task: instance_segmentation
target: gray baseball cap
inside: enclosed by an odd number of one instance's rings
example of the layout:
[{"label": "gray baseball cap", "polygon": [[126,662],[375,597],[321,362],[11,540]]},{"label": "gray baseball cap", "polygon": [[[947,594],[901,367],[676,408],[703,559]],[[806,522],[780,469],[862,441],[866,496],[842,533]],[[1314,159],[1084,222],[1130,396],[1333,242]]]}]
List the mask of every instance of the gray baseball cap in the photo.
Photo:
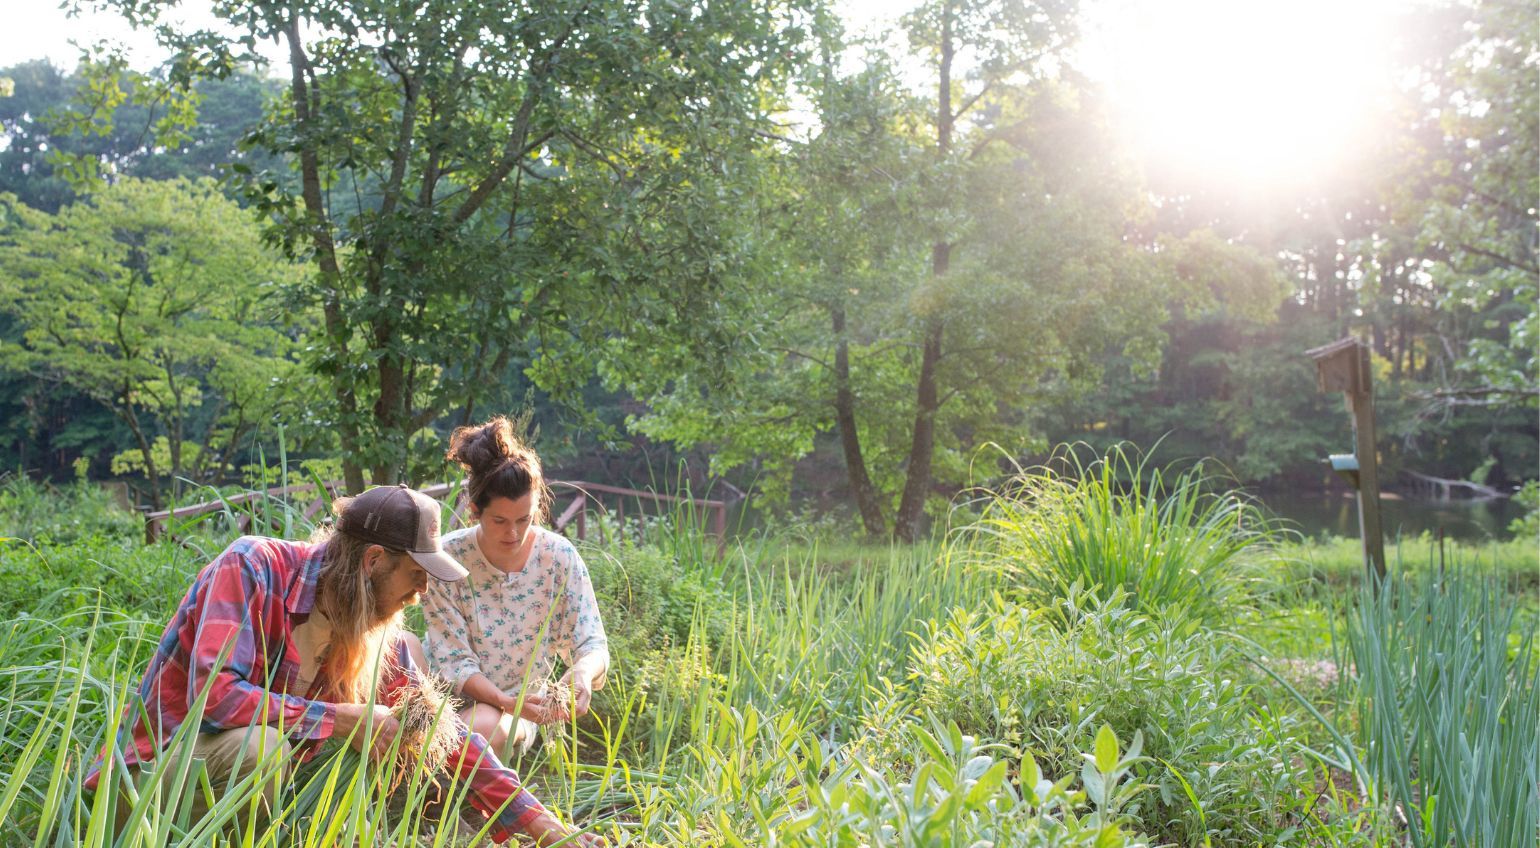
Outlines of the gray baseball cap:
[{"label": "gray baseball cap", "polygon": [[337,529],[357,539],[407,553],[431,575],[439,579],[452,582],[464,579],[469,573],[463,566],[443,551],[440,541],[440,505],[438,501],[401,483],[396,486],[381,486],[372,488],[353,498],[342,510],[337,520]]}]

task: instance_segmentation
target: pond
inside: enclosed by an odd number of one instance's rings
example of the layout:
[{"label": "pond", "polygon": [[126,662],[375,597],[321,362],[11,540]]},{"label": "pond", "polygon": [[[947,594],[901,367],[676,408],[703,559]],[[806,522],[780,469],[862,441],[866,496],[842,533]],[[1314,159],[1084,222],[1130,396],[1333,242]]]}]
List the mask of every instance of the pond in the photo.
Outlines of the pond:
[{"label": "pond", "polygon": [[[1511,499],[1503,498],[1482,501],[1464,500],[1439,501],[1411,499],[1388,493],[1382,501],[1382,521],[1386,539],[1415,536],[1425,532],[1433,535],[1442,527],[1447,538],[1472,541],[1505,540],[1512,538],[1509,524],[1522,515],[1523,509]],[[1292,523],[1298,531],[1311,538],[1325,534],[1357,538],[1359,532],[1356,500],[1350,491],[1307,492],[1262,490],[1254,493],[1275,515]]]}]

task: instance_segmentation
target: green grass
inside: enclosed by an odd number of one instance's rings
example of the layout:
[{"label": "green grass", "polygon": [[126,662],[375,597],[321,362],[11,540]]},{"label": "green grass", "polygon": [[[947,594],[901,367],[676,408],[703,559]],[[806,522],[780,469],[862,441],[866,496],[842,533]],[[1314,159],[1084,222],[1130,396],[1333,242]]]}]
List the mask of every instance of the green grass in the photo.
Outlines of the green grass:
[{"label": "green grass", "polygon": [[[1007,845],[1405,845],[1397,809],[1428,810],[1427,797],[1516,819],[1518,832],[1534,835],[1534,795],[1463,794],[1423,762],[1453,756],[1433,727],[1457,725],[1452,711],[1416,713],[1407,694],[1449,691],[1448,704],[1499,690],[1482,669],[1497,638],[1431,644],[1410,659],[1383,651],[1383,673],[1295,690],[1242,659],[1247,652],[1347,665],[1354,645],[1416,643],[1409,618],[1391,635],[1348,630],[1353,582],[1326,580],[1275,559],[1234,504],[1196,492],[1196,478],[1166,479],[1154,495],[1105,480],[1103,497],[1076,502],[1070,480],[1058,480],[1042,515],[1021,498],[983,507],[986,522],[937,546],[864,545],[822,536],[745,535],[721,555],[689,520],[661,521],[644,546],[584,547],[611,633],[614,669],[589,718],[555,730],[517,767],[543,802],[622,845],[938,846]],[[192,822],[174,797],[147,797],[137,829],[120,834],[75,786],[106,738],[163,625],[195,572],[234,535],[215,521],[185,529],[182,544],[141,545],[132,520],[119,530],[0,546],[0,594],[9,618],[0,641],[0,845],[213,845],[252,796],[238,787],[205,823]],[[384,797],[377,770],[345,756],[325,761],[292,783],[282,827],[262,833],[272,845],[466,845],[476,830],[435,826],[409,801]],[[1047,534],[1058,527],[1107,574],[1123,574],[1143,588],[1139,603],[1111,592],[1089,594],[1090,578],[1040,583],[1040,594],[1012,591],[1019,573],[999,566],[1010,549],[960,545],[961,538],[998,540],[1005,512]],[[1321,763],[1352,756],[1385,749],[1394,733],[1373,726],[1393,689],[1403,736],[1429,748],[1406,759],[1404,796],[1389,792],[1391,764],[1364,765],[1375,789],[1361,794],[1351,776]],[[1203,555],[1205,546],[1229,551],[1201,572],[1227,585],[1203,587],[1201,616],[1155,600],[1160,591],[1187,592],[1174,564]],[[1524,787],[1523,740],[1480,734],[1489,717],[1467,726],[1465,739],[1504,740],[1503,767]],[[1296,582],[1295,609],[1258,601],[1254,589],[1268,572]],[[1458,628],[1522,634],[1527,618],[1466,617]],[[1457,651],[1469,675],[1426,676],[1438,651]],[[1506,676],[1507,691],[1533,698],[1533,662]],[[302,537],[309,526],[276,503],[265,519]],[[48,499],[70,494],[42,492],[27,514],[46,516]],[[1068,505],[1079,505],[1079,526],[1062,529]],[[1532,656],[1535,648],[1508,644],[1512,657]],[[1330,734],[1310,718],[1312,709],[1333,723]],[[1467,614],[1440,607],[1434,620]],[[182,784],[201,792],[195,771]],[[1526,717],[1500,712],[1498,724]]]},{"label": "green grass", "polygon": [[1365,589],[1347,628],[1347,643],[1359,679],[1358,702],[1361,756],[1380,789],[1406,817],[1414,846],[1479,846],[1483,848],[1525,848],[1534,845],[1540,818],[1540,657],[1535,625],[1516,622],[1514,608],[1485,580],[1457,568],[1442,575],[1391,576],[1381,587]]},{"label": "green grass", "polygon": [[[1442,543],[1428,534],[1414,537],[1386,540],[1386,559],[1391,568],[1417,574],[1457,565],[1463,570],[1498,582],[1506,592],[1516,597],[1533,597],[1540,588],[1540,546],[1535,538],[1517,538],[1505,541],[1477,542],[1446,540]],[[1288,577],[1308,592],[1333,596],[1354,595],[1366,574],[1360,540],[1351,538],[1290,540],[1279,546],[1278,555]]]}]

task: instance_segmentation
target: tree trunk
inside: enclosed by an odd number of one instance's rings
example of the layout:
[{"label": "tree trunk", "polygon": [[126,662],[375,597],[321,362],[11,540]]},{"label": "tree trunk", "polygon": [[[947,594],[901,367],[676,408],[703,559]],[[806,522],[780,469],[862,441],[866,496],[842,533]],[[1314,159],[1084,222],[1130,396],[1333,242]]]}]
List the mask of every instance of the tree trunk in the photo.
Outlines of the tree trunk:
[{"label": "tree trunk", "polygon": [[[934,448],[935,418],[939,406],[935,368],[940,358],[944,323],[938,318],[927,319],[922,351],[921,369],[917,385],[916,413],[904,487],[894,526],[894,539],[905,542],[912,542],[918,539],[925,501],[931,487],[931,473]],[[949,245],[939,244],[935,246],[938,256],[944,256]]]},{"label": "tree trunk", "polygon": [[[916,389],[916,410],[904,487],[895,521],[893,535],[898,541],[913,542],[918,538],[926,498],[931,488],[936,413],[939,407],[936,371],[940,359],[944,325],[939,305],[933,304],[927,308],[934,310],[925,316],[920,372]],[[951,151],[954,117],[952,112],[951,67],[954,57],[953,28],[953,5],[949,3],[943,5],[939,48],[936,163],[942,164]],[[933,244],[932,279],[938,279],[948,272],[952,244],[945,239]]]},{"label": "tree trunk", "polygon": [[115,410],[121,419],[129,426],[130,430],[141,450],[150,490],[149,494],[152,508],[155,512],[161,510],[162,506],[159,471],[153,459],[151,446],[130,401],[131,391],[128,386],[124,386],[118,400],[118,406]]},{"label": "tree trunk", "polygon": [[[309,63],[300,40],[297,16],[289,20],[285,33],[290,50],[291,76],[291,98],[302,141],[298,149],[302,180],[302,195],[306,209],[314,222],[311,235],[323,281],[323,316],[327,337],[333,345],[346,345],[347,327],[341,312],[340,289],[341,273],[330,228],[330,220],[323,200],[318,158],[314,144],[304,132],[312,114],[308,81]],[[339,414],[337,428],[343,455],[343,471],[347,493],[358,494],[364,489],[363,467],[355,458],[360,445],[356,396],[349,382],[334,376],[332,381]]]},{"label": "tree trunk", "polygon": [[855,417],[853,393],[850,386],[850,373],[845,310],[837,304],[830,307],[831,323],[836,342],[834,372],[836,392],[834,402],[836,423],[839,431],[850,487],[866,532],[870,537],[881,537],[885,531],[885,522],[878,494],[869,477],[861,447]]}]

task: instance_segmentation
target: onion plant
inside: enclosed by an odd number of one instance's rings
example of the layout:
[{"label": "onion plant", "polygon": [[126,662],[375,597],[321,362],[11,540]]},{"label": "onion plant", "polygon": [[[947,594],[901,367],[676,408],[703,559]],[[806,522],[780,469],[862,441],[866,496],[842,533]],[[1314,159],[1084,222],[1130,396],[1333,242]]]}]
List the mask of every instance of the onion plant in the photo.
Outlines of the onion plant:
[{"label": "onion plant", "polygon": [[1494,848],[1528,848],[1540,841],[1540,693],[1535,622],[1518,620],[1513,606],[1469,568],[1458,568],[1441,574],[1432,569],[1411,579],[1393,571],[1375,592],[1366,587],[1347,629],[1347,642],[1357,674],[1360,751],[1367,769],[1404,823],[1413,845]]}]

